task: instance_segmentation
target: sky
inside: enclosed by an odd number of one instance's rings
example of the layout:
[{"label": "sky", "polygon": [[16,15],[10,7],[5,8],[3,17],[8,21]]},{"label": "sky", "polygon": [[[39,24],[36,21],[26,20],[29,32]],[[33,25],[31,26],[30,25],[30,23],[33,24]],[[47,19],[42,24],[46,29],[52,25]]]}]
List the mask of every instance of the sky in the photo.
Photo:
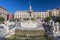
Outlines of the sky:
[{"label": "sky", "polygon": [[56,8],[60,6],[60,0],[5,0],[0,0],[0,6],[1,6],[6,9],[8,10],[8,12],[13,14],[18,10],[29,10],[29,1],[30,1],[30,5],[32,6],[32,10],[35,11],[45,11],[50,10]]}]

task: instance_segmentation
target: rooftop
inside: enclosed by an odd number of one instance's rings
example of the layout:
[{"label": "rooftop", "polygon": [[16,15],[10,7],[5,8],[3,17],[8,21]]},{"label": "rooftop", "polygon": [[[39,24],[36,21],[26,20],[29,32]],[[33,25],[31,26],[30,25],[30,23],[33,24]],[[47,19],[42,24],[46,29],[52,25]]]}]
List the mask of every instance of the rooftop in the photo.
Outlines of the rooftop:
[{"label": "rooftop", "polygon": [[0,7],[1,8],[7,11],[9,11],[1,6]]}]

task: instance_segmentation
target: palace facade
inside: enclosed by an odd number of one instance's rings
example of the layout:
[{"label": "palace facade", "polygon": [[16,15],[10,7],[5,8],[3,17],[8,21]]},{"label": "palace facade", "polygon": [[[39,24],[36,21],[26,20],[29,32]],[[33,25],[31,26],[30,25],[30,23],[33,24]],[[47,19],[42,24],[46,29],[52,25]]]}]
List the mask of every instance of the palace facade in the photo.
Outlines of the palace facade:
[{"label": "palace facade", "polygon": [[35,18],[45,19],[46,17],[55,16],[60,16],[60,10],[58,9],[46,10],[48,11],[42,12],[34,12],[31,7],[30,5],[30,10],[25,11],[27,10],[17,11],[15,13],[14,18],[20,19],[21,17],[21,19],[26,18],[32,18],[37,19]]}]

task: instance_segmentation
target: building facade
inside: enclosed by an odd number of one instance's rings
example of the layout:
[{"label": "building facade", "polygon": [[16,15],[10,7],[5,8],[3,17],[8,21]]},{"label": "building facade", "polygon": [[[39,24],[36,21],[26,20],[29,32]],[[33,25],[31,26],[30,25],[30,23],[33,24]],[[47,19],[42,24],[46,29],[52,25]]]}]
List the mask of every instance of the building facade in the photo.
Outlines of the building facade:
[{"label": "building facade", "polygon": [[8,14],[7,16],[7,20],[11,20],[13,18],[12,14]]},{"label": "building facade", "polygon": [[56,9],[53,9],[49,11],[49,16],[59,16],[60,12],[60,10]]},{"label": "building facade", "polygon": [[32,18],[37,19],[38,18],[43,19],[47,17],[49,17],[49,13],[47,12],[35,12],[32,10],[32,6],[30,4],[29,9],[30,10],[25,11],[27,10],[17,11],[15,13],[14,18],[20,19],[21,17],[21,19],[26,18]]},{"label": "building facade", "polygon": [[15,18],[29,18],[29,15],[27,11],[16,11],[14,17]]},{"label": "building facade", "polygon": [[35,12],[33,11],[31,6],[30,5],[30,10],[24,11],[25,10],[20,11],[16,11],[14,17],[15,18],[20,19],[18,18],[23,18],[21,19],[26,18],[31,18],[38,19],[36,18],[45,19],[46,17],[59,16],[60,16],[60,10],[58,9],[46,10],[48,11],[42,12]]},{"label": "building facade", "polygon": [[31,18],[29,17],[36,19],[39,17],[41,19],[45,19],[43,18],[49,17],[49,13],[47,12],[33,12],[32,10],[31,15],[31,17],[28,11],[16,11],[14,17],[15,18],[19,19],[22,18],[22,19],[25,18]]},{"label": "building facade", "polygon": [[8,13],[6,9],[0,6],[0,17],[3,17],[6,21],[7,19],[7,13]]}]

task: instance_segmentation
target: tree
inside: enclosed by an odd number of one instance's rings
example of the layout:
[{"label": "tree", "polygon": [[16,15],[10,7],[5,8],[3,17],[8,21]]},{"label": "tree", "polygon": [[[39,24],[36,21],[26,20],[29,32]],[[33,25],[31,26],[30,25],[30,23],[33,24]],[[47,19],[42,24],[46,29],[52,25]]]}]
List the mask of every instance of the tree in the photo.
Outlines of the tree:
[{"label": "tree", "polygon": [[36,18],[39,19],[39,17]]},{"label": "tree", "polygon": [[52,19],[51,17],[48,17],[43,20],[46,22]]},{"label": "tree", "polygon": [[20,20],[16,18],[13,20],[18,21]]},{"label": "tree", "polygon": [[34,21],[34,18],[31,18],[32,21]]},{"label": "tree", "polygon": [[28,21],[30,19],[28,18],[24,18],[25,21]]},{"label": "tree", "polygon": [[11,21],[15,21],[14,17],[13,19],[9,20]]},{"label": "tree", "polygon": [[0,22],[4,22],[4,18],[2,17],[0,17]]}]

